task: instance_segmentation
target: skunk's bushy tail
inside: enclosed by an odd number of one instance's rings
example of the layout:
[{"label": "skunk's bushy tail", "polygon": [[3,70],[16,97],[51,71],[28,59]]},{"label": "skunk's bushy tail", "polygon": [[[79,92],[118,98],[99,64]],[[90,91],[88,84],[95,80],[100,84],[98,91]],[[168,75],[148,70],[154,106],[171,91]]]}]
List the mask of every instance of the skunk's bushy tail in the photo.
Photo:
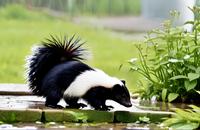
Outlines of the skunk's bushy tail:
[{"label": "skunk's bushy tail", "polygon": [[29,86],[33,93],[33,94],[41,96],[43,95],[41,91],[40,92],[41,89],[42,81],[44,77],[48,72],[50,69],[59,64],[63,62],[75,60],[83,60],[85,59],[83,55],[85,51],[86,50],[81,47],[85,43],[80,43],[80,38],[75,38],[75,36],[70,37],[72,38],[67,38],[66,36],[59,38],[60,37],[50,35],[50,38],[49,38],[44,41],[43,41],[41,46],[37,46],[33,51],[33,54],[27,57],[27,67],[26,65],[27,71],[27,81]]}]

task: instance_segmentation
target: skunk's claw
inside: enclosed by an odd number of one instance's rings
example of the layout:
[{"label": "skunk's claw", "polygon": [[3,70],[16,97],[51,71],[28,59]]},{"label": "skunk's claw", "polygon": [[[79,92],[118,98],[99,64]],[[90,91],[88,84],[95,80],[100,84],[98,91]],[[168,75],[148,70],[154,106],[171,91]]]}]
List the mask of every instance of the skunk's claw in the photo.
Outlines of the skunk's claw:
[{"label": "skunk's claw", "polygon": [[48,107],[57,109],[61,109],[65,108],[60,105],[49,105],[51,104],[45,106]]},{"label": "skunk's claw", "polygon": [[87,105],[83,103],[77,103],[79,104],[79,108],[83,108],[88,106]]},{"label": "skunk's claw", "polygon": [[111,106],[105,106],[107,105],[101,107],[103,108],[100,110],[109,111],[115,107]]},{"label": "skunk's claw", "polygon": [[86,107],[88,106],[82,103],[78,103],[70,106],[66,106],[66,108],[76,108],[77,109]]}]

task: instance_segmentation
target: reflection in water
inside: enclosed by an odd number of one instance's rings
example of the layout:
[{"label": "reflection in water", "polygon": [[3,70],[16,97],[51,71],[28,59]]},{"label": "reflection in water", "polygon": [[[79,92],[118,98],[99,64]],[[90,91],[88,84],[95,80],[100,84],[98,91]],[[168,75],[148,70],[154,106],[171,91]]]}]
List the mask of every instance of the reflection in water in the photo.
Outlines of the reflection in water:
[{"label": "reflection in water", "polygon": [[190,104],[180,103],[173,103],[159,102],[143,101],[145,100],[141,101],[136,101],[138,102],[134,104],[137,104],[136,107],[141,109],[148,110],[163,111],[172,111],[173,108],[178,108],[185,109],[189,108],[188,105]]},{"label": "reflection in water", "polygon": [[[189,104],[179,103],[173,103],[157,102],[145,101],[141,101],[137,99],[133,99],[131,100],[133,105],[131,108],[127,108],[113,101],[109,100],[106,103],[107,105],[111,105],[115,107],[114,108],[112,111],[122,110],[127,111],[133,111],[131,112],[147,110],[160,111],[172,111],[169,109],[174,108],[180,108],[184,109],[189,107],[186,106]],[[39,108],[41,109],[45,107],[44,105],[45,99],[41,97],[33,96],[11,96],[7,95],[9,96],[0,96],[0,102],[1,100],[0,108],[8,108],[12,109],[17,108],[26,108]],[[60,105],[64,106],[66,105],[64,101],[62,100],[61,99]],[[91,107],[89,106],[84,109],[91,109]]]}]

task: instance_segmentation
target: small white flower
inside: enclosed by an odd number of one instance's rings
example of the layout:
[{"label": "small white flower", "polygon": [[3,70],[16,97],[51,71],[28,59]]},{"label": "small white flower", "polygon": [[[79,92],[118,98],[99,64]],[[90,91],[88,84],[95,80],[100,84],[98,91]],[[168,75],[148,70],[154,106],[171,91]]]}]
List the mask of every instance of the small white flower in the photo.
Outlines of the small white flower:
[{"label": "small white flower", "polygon": [[156,101],[157,103],[157,98],[158,97],[154,96],[151,98],[151,102],[155,103]]},{"label": "small white flower", "polygon": [[63,125],[59,125],[58,128],[67,128]]},{"label": "small white flower", "polygon": [[37,124],[42,124],[42,122],[38,121],[34,122]]},{"label": "small white flower", "polygon": [[57,123],[53,122],[49,122],[49,125],[55,125]]},{"label": "small white flower", "polygon": [[185,55],[184,58],[186,60],[190,58],[190,55]]},{"label": "small white flower", "polygon": [[168,61],[172,63],[176,63],[180,61],[177,59],[169,59]]},{"label": "small white flower", "polygon": [[133,63],[137,61],[137,58],[133,58],[129,60],[129,62]]}]

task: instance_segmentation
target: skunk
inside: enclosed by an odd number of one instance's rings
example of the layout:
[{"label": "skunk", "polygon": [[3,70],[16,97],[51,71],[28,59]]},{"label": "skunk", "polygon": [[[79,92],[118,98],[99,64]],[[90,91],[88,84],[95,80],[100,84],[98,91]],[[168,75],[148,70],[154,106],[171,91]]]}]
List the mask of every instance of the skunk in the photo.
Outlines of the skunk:
[{"label": "skunk", "polygon": [[70,108],[79,108],[87,106],[82,103],[78,103],[78,99],[84,99],[89,104],[96,110],[109,110],[114,107],[105,105],[105,100],[109,99],[113,100],[127,107],[131,107],[130,95],[128,90],[125,85],[125,81],[118,79],[114,77],[111,77],[99,69],[95,69],[82,62],[82,60],[85,60],[84,55],[87,49],[83,49],[82,46],[85,43],[80,43],[80,38],[75,38],[75,36],[68,38],[65,36],[60,38],[60,37],[50,35],[50,38],[47,39],[40,45],[35,48],[32,55],[28,56],[27,63],[27,81],[29,86],[31,90],[34,95],[42,96],[46,98],[45,106],[55,108],[63,108],[57,104],[62,98],[63,98]]}]

